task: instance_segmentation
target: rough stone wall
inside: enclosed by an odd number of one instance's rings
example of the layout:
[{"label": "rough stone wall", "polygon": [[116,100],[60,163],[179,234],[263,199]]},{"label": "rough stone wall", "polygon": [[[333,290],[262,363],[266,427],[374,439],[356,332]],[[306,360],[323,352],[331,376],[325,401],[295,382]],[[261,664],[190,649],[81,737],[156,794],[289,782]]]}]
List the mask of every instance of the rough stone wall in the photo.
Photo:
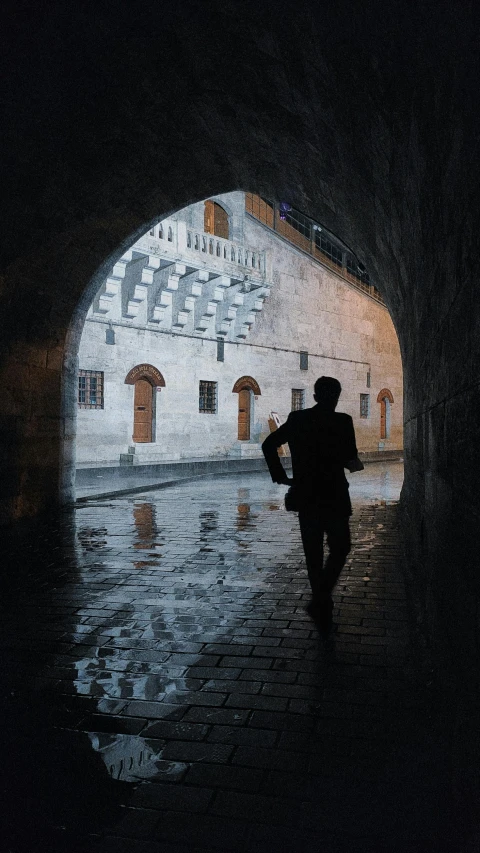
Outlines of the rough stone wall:
[{"label": "rough stone wall", "polygon": [[404,366],[407,465],[404,501],[418,601],[437,643],[472,672],[478,659],[477,603],[480,596],[477,562],[479,435],[479,311],[477,293],[479,207],[477,6],[470,3],[448,4],[324,4],[224,0],[210,4],[183,3],[91,5],[54,2],[46,6],[6,5],[10,18],[5,37],[6,107],[1,164],[3,189],[1,273],[2,327],[0,356],[3,520],[42,511],[69,493],[73,463],[70,437],[75,412],[61,390],[74,380],[75,357],[86,309],[114,259],[159,217],[213,194],[240,189],[291,202],[346,240],[382,285],[399,337]]},{"label": "rough stone wall", "polygon": [[[335,375],[343,386],[339,409],[353,415],[359,451],[378,451],[380,440],[380,406],[377,401],[378,391],[387,387],[393,395],[390,437],[380,444],[386,449],[403,449],[402,374],[398,342],[388,310],[245,215],[244,193],[234,193],[216,197],[230,213],[232,238],[267,254],[271,291],[245,341],[234,336],[239,324],[233,323],[225,341],[224,362],[217,361],[215,336],[196,333],[192,310],[185,331],[170,333],[147,322],[146,297],[136,318],[126,321],[122,315],[122,289],[109,301],[107,314],[95,313],[96,298],[87,316],[79,348],[79,368],[104,372],[104,409],[79,409],[77,416],[77,464],[119,462],[120,456],[132,445],[134,386],[124,384],[127,374],[136,364],[149,363],[161,371],[167,386],[154,396],[156,405],[153,443],[136,443],[135,461],[147,462],[206,456],[223,456],[256,451],[242,446],[237,438],[238,395],[231,392],[240,376],[251,376],[259,383],[262,394],[252,401],[251,442],[261,456],[259,444],[269,432],[268,420],[273,410],[285,421],[291,408],[292,388],[304,389],[306,406],[313,405],[313,383],[319,375]],[[217,383],[217,410],[214,415],[198,413],[198,387],[201,379]],[[203,231],[203,202],[179,212],[175,218]],[[124,290],[129,288],[128,270],[138,282],[146,259],[131,260],[121,283]],[[360,397],[362,393],[370,395],[370,417],[360,418]],[[115,346],[106,344],[105,332],[110,322],[115,332]],[[300,370],[299,350],[309,352],[308,370]],[[225,315],[223,301],[216,308]],[[371,387],[367,387],[367,371],[371,378]]]}]

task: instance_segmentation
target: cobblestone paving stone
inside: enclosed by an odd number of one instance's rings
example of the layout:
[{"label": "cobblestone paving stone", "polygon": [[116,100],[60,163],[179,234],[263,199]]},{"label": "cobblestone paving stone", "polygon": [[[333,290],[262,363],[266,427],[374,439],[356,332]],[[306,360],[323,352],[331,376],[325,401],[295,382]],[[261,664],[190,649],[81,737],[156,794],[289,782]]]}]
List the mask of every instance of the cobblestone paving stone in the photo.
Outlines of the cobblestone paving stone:
[{"label": "cobblestone paving stone", "polygon": [[385,475],[399,479],[399,465],[367,470],[365,492],[357,479],[354,486],[353,547],[335,594],[334,631],[325,641],[303,610],[310,597],[296,518],[282,509],[283,490],[260,474],[189,483],[156,492],[88,503],[43,536],[42,570],[34,577],[18,565],[19,583],[11,595],[1,628],[5,667],[3,695],[9,756],[6,791],[13,805],[7,811],[8,852],[99,851],[106,853],[201,853],[208,851],[321,853],[454,850],[446,829],[446,752],[432,691],[411,631],[399,555],[396,502],[381,497],[398,494],[394,482],[385,493]]}]

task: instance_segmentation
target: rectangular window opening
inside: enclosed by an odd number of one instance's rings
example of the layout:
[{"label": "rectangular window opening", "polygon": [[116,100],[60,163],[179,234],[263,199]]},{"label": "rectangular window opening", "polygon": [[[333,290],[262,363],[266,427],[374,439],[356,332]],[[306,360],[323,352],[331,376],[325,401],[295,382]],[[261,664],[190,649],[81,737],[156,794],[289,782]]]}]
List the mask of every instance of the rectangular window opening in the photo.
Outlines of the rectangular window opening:
[{"label": "rectangular window opening", "polygon": [[215,414],[217,410],[217,383],[208,381],[200,381],[199,386],[199,413],[210,413]]},{"label": "rectangular window opening", "polygon": [[217,361],[224,362],[224,357],[225,343],[224,339],[218,337],[217,342]]},{"label": "rectangular window opening", "polygon": [[297,411],[305,409],[305,389],[292,389],[291,411]]},{"label": "rectangular window opening", "polygon": [[300,351],[300,370],[308,370],[308,352],[306,351]]},{"label": "rectangular window opening", "polygon": [[104,409],[104,373],[100,371],[83,370],[79,370],[78,381],[78,407],[85,409]]},{"label": "rectangular window opening", "polygon": [[370,394],[360,394],[360,418],[368,418],[370,413]]}]

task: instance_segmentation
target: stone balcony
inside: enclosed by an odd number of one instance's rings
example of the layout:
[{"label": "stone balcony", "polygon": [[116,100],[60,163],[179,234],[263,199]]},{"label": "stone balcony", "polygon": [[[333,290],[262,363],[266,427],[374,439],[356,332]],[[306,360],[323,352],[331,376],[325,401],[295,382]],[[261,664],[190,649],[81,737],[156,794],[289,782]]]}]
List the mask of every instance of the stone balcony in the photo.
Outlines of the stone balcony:
[{"label": "stone balcony", "polygon": [[245,341],[270,292],[270,284],[267,280],[267,253],[247,246],[190,228],[184,222],[173,219],[165,219],[140,238],[116,263],[94,300],[89,312],[89,317],[103,317],[110,322],[126,322],[163,331]]},{"label": "stone balcony", "polygon": [[181,258],[183,262],[195,269],[205,269],[227,275],[239,282],[246,277],[253,281],[264,282],[266,275],[266,252],[189,227],[185,222],[167,218],[138,240],[133,249],[149,255],[174,260]]}]

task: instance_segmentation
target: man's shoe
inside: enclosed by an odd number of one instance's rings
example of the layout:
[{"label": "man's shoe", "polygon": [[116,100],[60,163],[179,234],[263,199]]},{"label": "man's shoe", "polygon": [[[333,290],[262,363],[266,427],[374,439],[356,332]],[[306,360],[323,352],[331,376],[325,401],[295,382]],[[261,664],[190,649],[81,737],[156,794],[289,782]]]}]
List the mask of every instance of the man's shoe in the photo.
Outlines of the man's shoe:
[{"label": "man's shoe", "polygon": [[331,616],[333,609],[333,601],[330,595],[328,594],[324,596],[313,598],[307,605],[305,609],[310,616],[315,619],[321,618],[327,616]]},{"label": "man's shoe", "polygon": [[306,606],[306,611],[315,622],[318,629],[323,638],[327,638],[331,631],[333,622],[332,623],[333,602],[331,596],[327,595],[325,597],[314,599]]}]

